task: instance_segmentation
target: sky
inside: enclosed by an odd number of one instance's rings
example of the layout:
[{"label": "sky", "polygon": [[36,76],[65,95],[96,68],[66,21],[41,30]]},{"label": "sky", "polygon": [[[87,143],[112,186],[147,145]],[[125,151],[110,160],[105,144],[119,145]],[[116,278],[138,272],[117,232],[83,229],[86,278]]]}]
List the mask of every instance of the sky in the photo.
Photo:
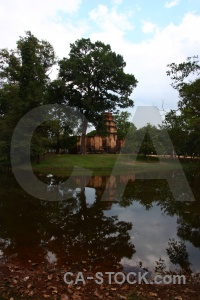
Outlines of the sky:
[{"label": "sky", "polygon": [[[67,57],[70,49],[70,44],[81,38],[90,38],[93,43],[98,40],[111,45],[112,50],[123,56],[126,63],[125,72],[134,74],[138,83],[131,96],[135,104],[135,108],[128,110],[133,118],[137,106],[155,106],[160,110],[161,116],[166,111],[177,108],[178,94],[170,85],[171,81],[166,74],[168,64],[184,62],[188,56],[200,55],[200,0],[105,0],[16,0],[0,0],[0,48],[12,49],[16,47],[16,42],[20,36],[24,36],[26,31],[30,31],[39,39],[46,40],[52,44],[59,58]],[[146,122],[144,117],[142,122]]]}]

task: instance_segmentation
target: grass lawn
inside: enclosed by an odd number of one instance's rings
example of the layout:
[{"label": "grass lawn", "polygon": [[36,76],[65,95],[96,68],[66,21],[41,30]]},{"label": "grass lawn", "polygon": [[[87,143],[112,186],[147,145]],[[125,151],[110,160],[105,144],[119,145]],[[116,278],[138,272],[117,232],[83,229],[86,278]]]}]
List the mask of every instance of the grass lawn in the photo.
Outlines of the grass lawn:
[{"label": "grass lawn", "polygon": [[136,155],[120,154],[121,155],[113,154],[88,154],[84,155],[70,154],[65,154],[63,155],[54,155],[48,156],[43,159],[40,164],[34,164],[33,167],[34,171],[38,171],[45,174],[50,173],[56,175],[65,176],[69,176],[73,170],[74,166],[78,167],[77,168],[77,175],[84,174],[85,171],[80,168],[88,169],[93,171],[93,175],[101,175],[120,174],[128,174],[142,172],[173,170],[180,168],[180,164],[178,164],[176,160],[166,158],[159,161],[157,157],[142,157],[138,156],[136,161]]}]

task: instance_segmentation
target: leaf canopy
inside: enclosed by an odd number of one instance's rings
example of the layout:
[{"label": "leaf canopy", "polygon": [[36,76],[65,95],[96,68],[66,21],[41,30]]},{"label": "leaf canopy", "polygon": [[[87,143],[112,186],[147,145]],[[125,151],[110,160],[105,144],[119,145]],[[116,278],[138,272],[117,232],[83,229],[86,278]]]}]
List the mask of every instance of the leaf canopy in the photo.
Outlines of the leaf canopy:
[{"label": "leaf canopy", "polygon": [[134,104],[133,100],[129,98],[137,84],[137,80],[135,79],[134,75],[125,73],[124,69],[126,65],[122,56],[112,51],[110,45],[106,45],[99,41],[93,43],[88,39],[81,39],[70,45],[71,49],[69,54],[69,58],[65,58],[59,61],[59,77],[66,83],[66,93],[69,106],[75,106],[87,117],[88,121],[95,125],[100,114],[105,111],[109,111],[112,112],[117,111],[117,108],[124,108],[133,106]]}]

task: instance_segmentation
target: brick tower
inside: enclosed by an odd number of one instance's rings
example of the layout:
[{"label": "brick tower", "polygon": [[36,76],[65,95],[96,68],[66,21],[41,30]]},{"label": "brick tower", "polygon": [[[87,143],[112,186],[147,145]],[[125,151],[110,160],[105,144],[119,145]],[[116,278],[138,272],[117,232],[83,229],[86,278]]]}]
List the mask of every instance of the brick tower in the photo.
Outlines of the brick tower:
[{"label": "brick tower", "polygon": [[103,137],[103,148],[104,148],[106,152],[115,153],[117,150],[117,130],[113,117],[112,113],[105,112],[104,114],[103,112],[103,118],[106,126],[107,132],[107,136],[105,137]]}]

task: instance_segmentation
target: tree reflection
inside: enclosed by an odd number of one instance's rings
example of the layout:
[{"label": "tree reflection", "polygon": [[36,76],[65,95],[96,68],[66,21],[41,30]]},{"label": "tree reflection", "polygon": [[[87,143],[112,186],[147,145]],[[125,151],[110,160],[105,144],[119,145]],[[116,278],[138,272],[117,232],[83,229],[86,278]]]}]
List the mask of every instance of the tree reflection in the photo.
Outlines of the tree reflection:
[{"label": "tree reflection", "polygon": [[135,201],[139,202],[140,204],[144,206],[146,210],[150,210],[153,206],[153,202],[157,199],[158,199],[158,195],[160,180],[145,180],[139,179],[141,180],[136,180],[133,182],[129,181],[126,187],[123,197],[120,199],[119,204],[120,206],[125,207],[129,206]]},{"label": "tree reflection", "polygon": [[119,263],[122,257],[131,258],[135,251],[134,245],[131,242],[129,232],[132,227],[132,223],[123,221],[119,221],[117,216],[113,216],[109,217],[105,216],[98,202],[96,200],[92,206],[87,205],[86,200],[85,191],[70,190],[72,196],[69,200],[58,202],[41,201],[29,196],[15,184],[12,192],[8,195],[6,200],[0,200],[1,209],[0,214],[1,223],[0,230],[0,244],[4,257],[10,257],[14,255],[21,259],[31,259],[43,261],[48,252],[54,253],[58,260],[73,261],[89,260],[91,262],[96,263],[104,261],[112,265]]},{"label": "tree reflection", "polygon": [[[131,258],[136,251],[131,241],[129,232],[132,228],[132,223],[119,221],[118,216],[109,216],[109,211],[105,214],[104,210],[110,210],[115,199],[120,207],[128,207],[138,201],[148,211],[156,205],[160,207],[164,214],[171,216],[178,216],[177,235],[183,240],[189,241],[196,247],[200,247],[200,218],[196,213],[200,208],[199,201],[189,202],[174,201],[166,180],[158,179],[143,179],[135,180],[134,176],[112,176],[107,194],[106,201],[100,201],[108,182],[109,176],[95,176],[91,178],[87,186],[95,190],[95,195],[88,205],[84,187],[89,178],[75,176],[69,190],[66,185],[61,184],[67,179],[54,176],[40,177],[47,184],[50,191],[56,189],[62,194],[68,195],[69,200],[58,202],[41,201],[26,194],[18,185],[13,177],[6,175],[2,182],[0,193],[0,220],[0,246],[5,257],[10,257],[14,255],[23,259],[35,259],[43,261],[49,252],[53,253],[58,260],[71,261],[89,261],[95,263],[102,261],[111,265],[120,261],[122,257]],[[179,265],[186,270],[190,270],[190,265],[186,248],[184,242],[176,242],[171,240],[167,249],[171,262]],[[122,197],[116,194],[117,186],[127,183],[126,188]]]},{"label": "tree reflection", "polygon": [[166,250],[171,262],[176,265],[178,264],[184,270],[190,273],[191,273],[190,265],[191,265],[188,258],[188,254],[185,243],[182,241],[177,241],[174,239],[169,239],[168,246],[168,247]]},{"label": "tree reflection", "polygon": [[190,242],[196,247],[200,248],[200,216],[198,215],[196,215],[191,218],[190,217],[190,222],[186,222],[186,220],[182,217],[178,219],[178,231],[177,229],[178,236],[179,236],[184,240],[186,240]]}]

